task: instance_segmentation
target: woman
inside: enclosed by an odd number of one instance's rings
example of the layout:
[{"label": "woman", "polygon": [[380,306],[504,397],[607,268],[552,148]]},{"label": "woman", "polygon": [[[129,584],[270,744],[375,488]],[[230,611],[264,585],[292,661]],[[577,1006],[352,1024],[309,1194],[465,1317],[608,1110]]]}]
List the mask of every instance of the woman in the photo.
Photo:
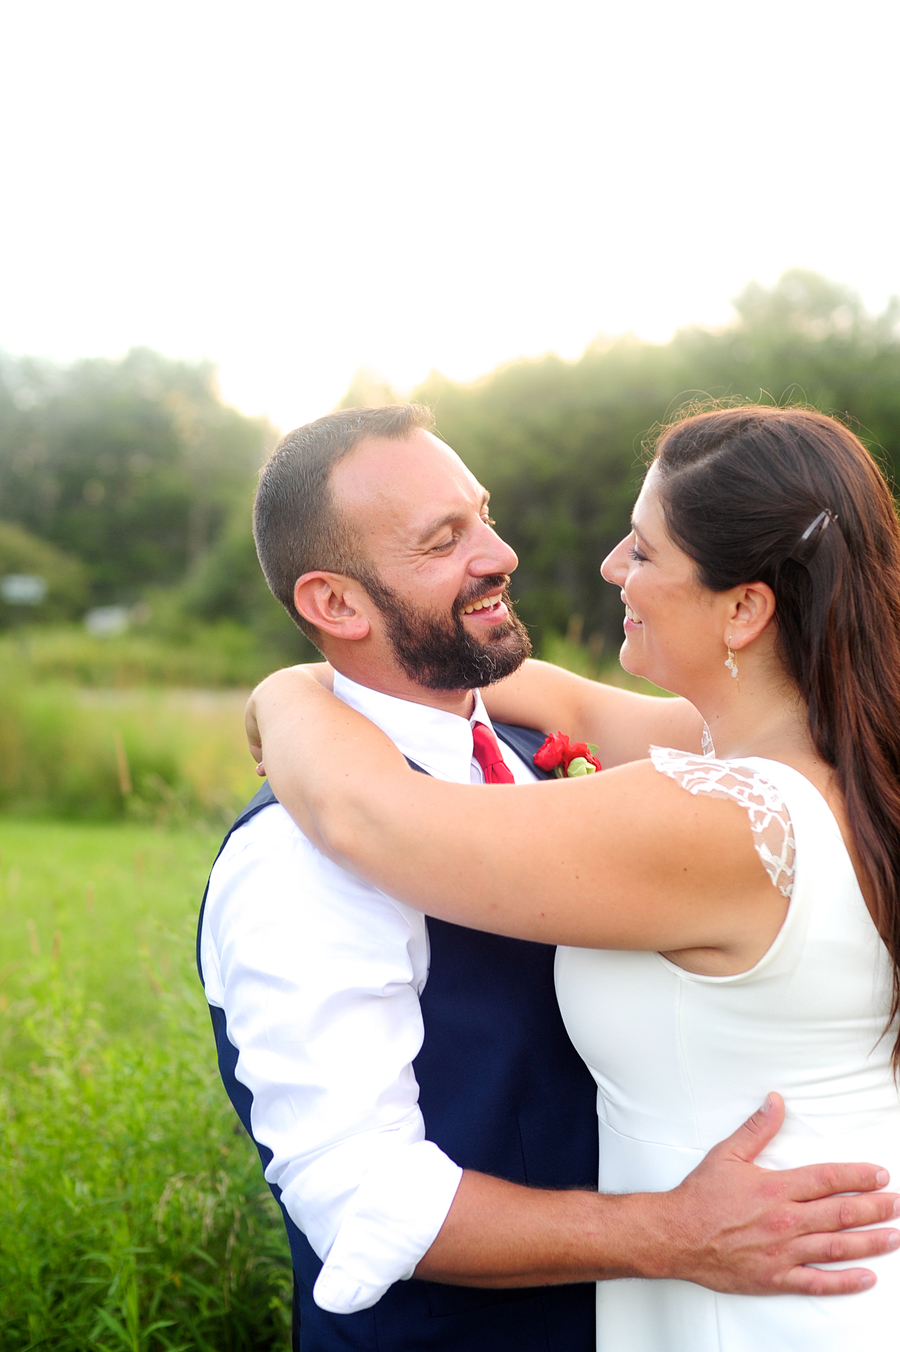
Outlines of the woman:
[{"label": "woman", "polygon": [[[663,431],[634,513],[632,531],[602,565],[626,605],[623,666],[689,699],[705,718],[712,739],[706,757],[655,749],[650,760],[571,780],[480,793],[413,774],[387,739],[299,673],[281,673],[256,692],[256,715],[275,792],[307,834],[354,870],[430,914],[475,927],[560,945],[556,985],[570,1035],[598,1081],[603,1191],[671,1188],[773,1086],[785,1095],[789,1118],[763,1161],[773,1167],[834,1158],[872,1158],[900,1173],[900,1108],[894,1072],[900,1062],[900,538],[888,489],[862,445],[837,422],[806,410],[740,407],[690,417]],[[726,1297],[682,1282],[608,1282],[598,1287],[598,1344],[632,1352],[736,1352],[765,1345],[823,1350],[885,1344],[900,1315],[900,1273],[889,1256],[871,1263],[881,1278],[874,1289],[850,1299]],[[590,738],[590,700],[569,698],[567,681],[543,682],[538,668],[490,692],[492,715]],[[559,692],[553,707],[536,707],[547,690]]]}]

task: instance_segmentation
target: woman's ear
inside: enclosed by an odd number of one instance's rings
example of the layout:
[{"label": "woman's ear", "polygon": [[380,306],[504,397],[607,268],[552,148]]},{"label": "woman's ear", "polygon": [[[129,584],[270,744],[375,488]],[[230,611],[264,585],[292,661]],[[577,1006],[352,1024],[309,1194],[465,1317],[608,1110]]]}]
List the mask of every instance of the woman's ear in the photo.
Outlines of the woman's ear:
[{"label": "woman's ear", "polygon": [[776,604],[773,588],[762,582],[754,582],[735,589],[733,603],[730,611],[729,626],[725,641],[732,650],[740,650],[760,636],[775,616]]},{"label": "woman's ear", "polygon": [[371,627],[366,611],[365,594],[358,583],[344,575],[321,571],[314,571],[303,575],[295,582],[293,597],[294,604],[299,614],[323,633],[331,637],[348,641],[357,641],[368,636]]}]

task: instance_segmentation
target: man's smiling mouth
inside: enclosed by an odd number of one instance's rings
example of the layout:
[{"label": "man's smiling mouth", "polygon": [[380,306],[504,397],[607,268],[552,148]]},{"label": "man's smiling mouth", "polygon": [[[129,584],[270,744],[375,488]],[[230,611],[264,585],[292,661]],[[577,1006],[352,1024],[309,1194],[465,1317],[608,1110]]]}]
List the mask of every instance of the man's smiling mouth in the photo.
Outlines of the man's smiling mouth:
[{"label": "man's smiling mouth", "polygon": [[485,609],[490,609],[500,604],[502,600],[502,592],[496,592],[464,607],[462,613],[466,615]]}]

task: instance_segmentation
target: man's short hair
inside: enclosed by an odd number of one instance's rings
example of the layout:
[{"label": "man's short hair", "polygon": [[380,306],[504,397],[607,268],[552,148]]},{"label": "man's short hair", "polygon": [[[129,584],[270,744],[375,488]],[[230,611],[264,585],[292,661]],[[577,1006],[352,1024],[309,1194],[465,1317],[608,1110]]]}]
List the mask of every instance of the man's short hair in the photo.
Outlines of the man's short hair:
[{"label": "man's short hair", "polygon": [[330,476],[335,465],[362,442],[370,439],[408,440],[417,429],[430,430],[434,427],[433,412],[424,405],[412,404],[341,410],[286,433],[262,469],[254,507],[254,535],[259,561],[270,589],[302,631],[318,646],[320,637],[318,629],[297,612],[293,598],[295,581],[307,572],[321,570],[346,575],[366,586],[377,576],[371,563],[365,558],[354,523],[344,520],[334,502]]}]

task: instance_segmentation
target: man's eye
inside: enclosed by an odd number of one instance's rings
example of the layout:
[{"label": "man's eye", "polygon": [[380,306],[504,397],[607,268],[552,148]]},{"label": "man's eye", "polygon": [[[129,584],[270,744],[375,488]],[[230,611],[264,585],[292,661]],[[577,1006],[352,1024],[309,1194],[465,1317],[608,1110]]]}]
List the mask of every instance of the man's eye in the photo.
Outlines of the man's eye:
[{"label": "man's eye", "polygon": [[446,551],[454,545],[456,539],[452,538],[431,547],[431,552],[441,552]]}]

